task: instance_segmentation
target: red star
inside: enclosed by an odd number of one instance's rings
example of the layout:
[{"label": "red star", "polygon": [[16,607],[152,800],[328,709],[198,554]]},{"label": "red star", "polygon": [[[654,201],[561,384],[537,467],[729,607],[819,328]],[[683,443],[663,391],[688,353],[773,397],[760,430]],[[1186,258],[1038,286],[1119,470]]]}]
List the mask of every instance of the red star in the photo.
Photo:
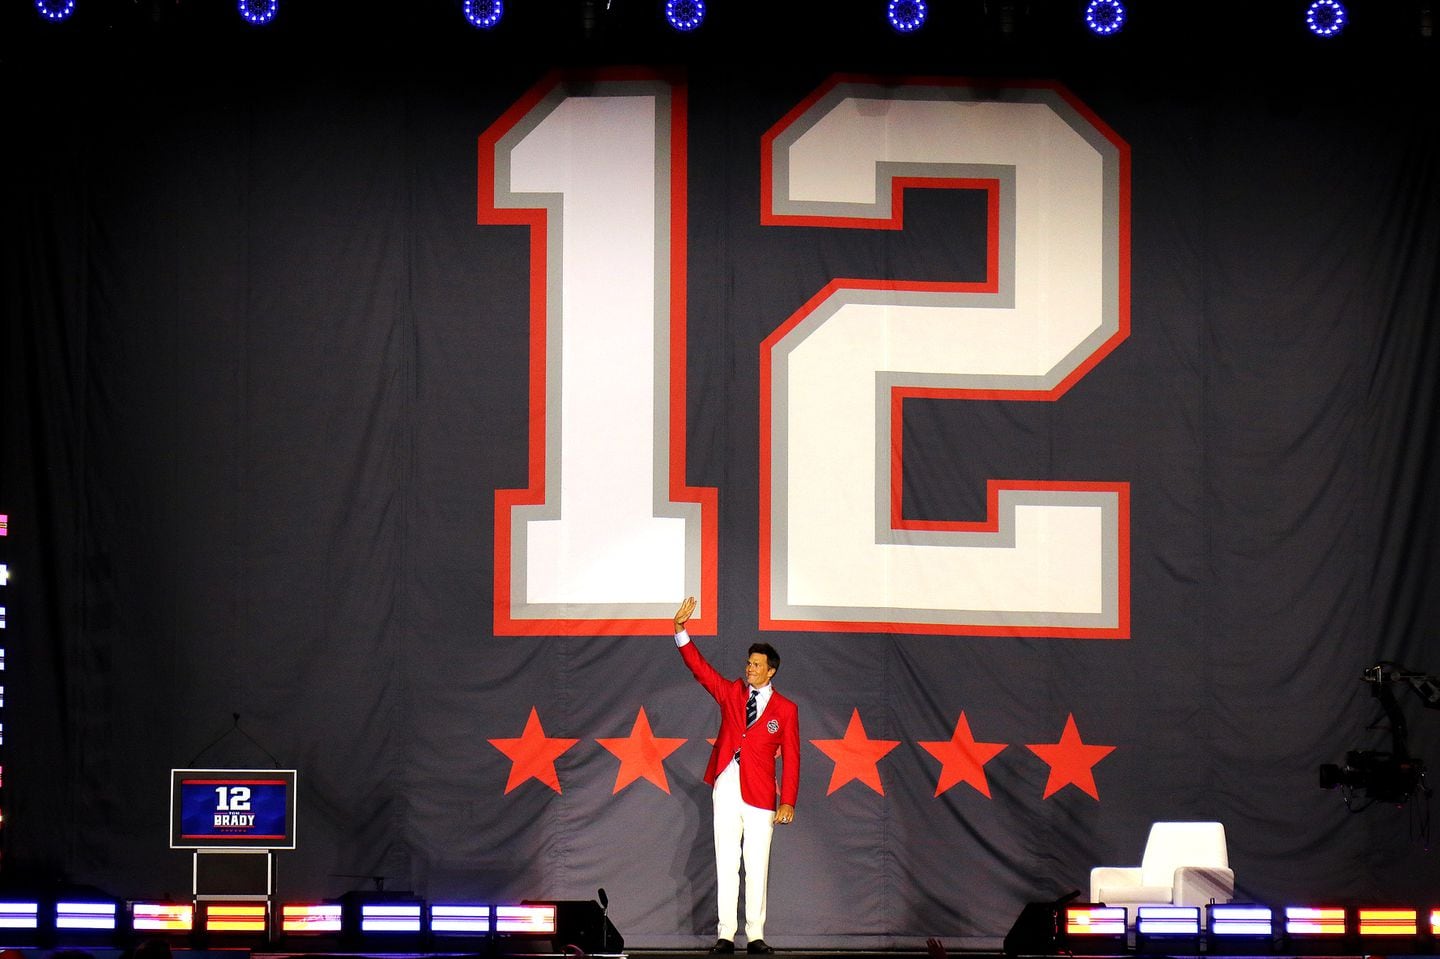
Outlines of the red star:
[{"label": "red star", "polygon": [[532,707],[521,738],[489,739],[490,743],[512,760],[512,766],[505,789],[506,794],[527,780],[533,778],[547,785],[558,793],[562,791],[554,764],[556,759],[579,741],[575,739],[550,738],[545,736],[536,708]]},{"label": "red star", "polygon": [[1082,742],[1072,713],[1067,716],[1066,724],[1059,742],[1054,744],[1026,744],[1028,748],[1051,766],[1042,799],[1047,798],[1071,783],[1098,800],[1098,792],[1092,773],[1092,767],[1116,748],[1112,746],[1090,745]]},{"label": "red star", "polygon": [[687,741],[683,738],[658,738],[654,736],[645,709],[641,706],[629,737],[623,738],[597,739],[597,742],[621,760],[620,766],[612,794],[616,793],[638,779],[644,777],[668,794],[670,790],[663,766],[663,760]]},{"label": "red star", "polygon": [[924,741],[917,743],[942,763],[942,767],[934,795],[938,796],[959,783],[966,782],[989,799],[991,793],[982,767],[1007,746],[1003,743],[984,743],[975,741],[963,710],[959,715],[952,738],[947,741]]},{"label": "red star", "polygon": [[852,780],[858,779],[883,796],[884,791],[877,768],[878,761],[899,745],[899,741],[875,740],[868,738],[859,716],[858,709],[854,709],[843,740],[812,740],[810,741],[836,763],[830,781],[827,795],[832,794],[840,787]]}]

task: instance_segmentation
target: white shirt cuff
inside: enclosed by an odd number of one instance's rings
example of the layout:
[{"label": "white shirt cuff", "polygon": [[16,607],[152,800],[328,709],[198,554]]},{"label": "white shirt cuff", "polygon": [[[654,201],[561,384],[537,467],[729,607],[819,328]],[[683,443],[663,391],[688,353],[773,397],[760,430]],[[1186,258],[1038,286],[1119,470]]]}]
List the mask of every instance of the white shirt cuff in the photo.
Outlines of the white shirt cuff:
[{"label": "white shirt cuff", "polygon": [[690,638],[687,633],[683,628],[675,634],[675,641],[677,648],[682,647],[690,642]]}]

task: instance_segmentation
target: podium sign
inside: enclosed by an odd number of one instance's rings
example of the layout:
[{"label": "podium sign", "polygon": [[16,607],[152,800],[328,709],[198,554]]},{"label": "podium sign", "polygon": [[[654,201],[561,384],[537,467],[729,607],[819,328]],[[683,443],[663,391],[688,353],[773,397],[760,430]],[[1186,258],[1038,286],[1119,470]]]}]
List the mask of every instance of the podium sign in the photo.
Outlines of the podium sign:
[{"label": "podium sign", "polygon": [[171,785],[171,848],[268,850],[295,849],[296,794],[296,770],[173,769]]}]

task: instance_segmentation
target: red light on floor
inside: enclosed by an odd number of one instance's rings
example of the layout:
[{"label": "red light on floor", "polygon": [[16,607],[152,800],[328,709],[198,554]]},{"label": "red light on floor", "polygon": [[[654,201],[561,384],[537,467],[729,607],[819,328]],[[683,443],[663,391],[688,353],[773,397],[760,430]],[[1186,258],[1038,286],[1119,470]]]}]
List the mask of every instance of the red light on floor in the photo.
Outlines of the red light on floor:
[{"label": "red light on floor", "polygon": [[135,902],[131,904],[132,916],[132,928],[137,931],[158,932],[190,932],[193,921],[193,907],[188,903]]},{"label": "red light on floor", "polygon": [[267,907],[262,903],[207,903],[204,909],[204,927],[208,932],[243,933],[265,934],[267,924]]},{"label": "red light on floor", "polygon": [[1360,908],[1357,912],[1358,931],[1361,936],[1416,936],[1419,927],[1417,910],[1402,908]]},{"label": "red light on floor", "polygon": [[1124,936],[1126,932],[1126,910],[1122,907],[1096,906],[1070,907],[1065,910],[1065,931],[1067,936]]},{"label": "red light on floor", "polygon": [[342,926],[342,910],[338,903],[328,904],[283,904],[282,909],[282,932],[291,935],[311,935],[340,933]]},{"label": "red light on floor", "polygon": [[556,906],[552,904],[526,904],[522,905],[495,905],[495,933],[545,935],[553,935],[556,929]]}]

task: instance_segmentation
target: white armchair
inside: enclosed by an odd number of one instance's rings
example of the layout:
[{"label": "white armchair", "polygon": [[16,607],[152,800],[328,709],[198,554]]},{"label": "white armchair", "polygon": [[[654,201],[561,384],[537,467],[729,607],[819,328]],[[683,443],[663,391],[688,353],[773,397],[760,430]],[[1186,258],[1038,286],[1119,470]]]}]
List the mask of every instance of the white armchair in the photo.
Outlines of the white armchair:
[{"label": "white armchair", "polygon": [[1126,907],[1128,921],[1133,925],[1136,907],[1142,905],[1167,905],[1204,906],[1212,902],[1225,903],[1232,901],[1234,890],[1234,872],[1229,868],[1224,826],[1218,822],[1157,822],[1152,824],[1140,867],[1096,867],[1091,870],[1090,902]]}]

